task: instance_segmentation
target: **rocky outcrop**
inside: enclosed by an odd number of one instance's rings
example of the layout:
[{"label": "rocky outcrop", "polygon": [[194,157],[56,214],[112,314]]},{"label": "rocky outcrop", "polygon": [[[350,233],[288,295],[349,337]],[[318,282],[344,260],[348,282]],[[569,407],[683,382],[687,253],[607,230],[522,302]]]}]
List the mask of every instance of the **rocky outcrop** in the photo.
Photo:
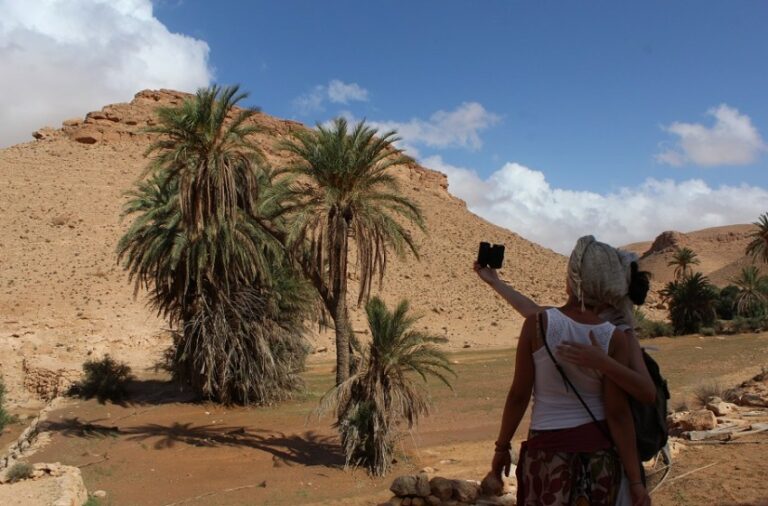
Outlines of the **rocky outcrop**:
[{"label": "rocky outcrop", "polygon": [[642,254],[641,258],[645,258],[655,253],[659,253],[673,250],[683,245],[686,240],[686,235],[682,233],[674,231],[665,231],[656,237],[649,249]]},{"label": "rocky outcrop", "polygon": [[[4,482],[4,478],[0,475],[0,483],[5,483],[0,489],[0,503],[5,504],[35,504],[57,506],[81,506],[86,503],[88,496],[82,477],[80,469],[58,463],[38,463],[33,465],[33,471],[30,478],[10,484]],[[22,502],[10,502],[19,500],[23,496]]]}]

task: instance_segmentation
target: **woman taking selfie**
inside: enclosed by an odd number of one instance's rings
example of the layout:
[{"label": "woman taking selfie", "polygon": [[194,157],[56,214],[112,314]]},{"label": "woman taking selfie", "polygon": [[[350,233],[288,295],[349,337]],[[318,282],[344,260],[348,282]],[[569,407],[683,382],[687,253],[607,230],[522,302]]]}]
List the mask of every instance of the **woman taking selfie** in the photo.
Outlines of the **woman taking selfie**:
[{"label": "woman taking selfie", "polygon": [[[612,376],[620,377],[628,390],[635,389],[638,374],[629,367],[631,338],[610,322],[604,322],[597,314],[597,307],[627,286],[625,259],[618,251],[588,236],[579,239],[569,260],[566,305],[526,317],[518,343],[514,379],[506,401],[491,470],[498,477],[504,472],[509,473],[511,440],[518,427],[532,395],[534,400],[529,438],[522,445],[517,469],[519,505],[555,504],[560,505],[614,505],[619,498],[623,467],[629,486],[628,500],[637,505],[648,505],[650,501],[642,480],[631,413],[622,387]],[[557,350],[579,345],[578,350],[594,348],[617,365],[612,375],[559,360]],[[644,395],[642,385],[636,391]]]}]

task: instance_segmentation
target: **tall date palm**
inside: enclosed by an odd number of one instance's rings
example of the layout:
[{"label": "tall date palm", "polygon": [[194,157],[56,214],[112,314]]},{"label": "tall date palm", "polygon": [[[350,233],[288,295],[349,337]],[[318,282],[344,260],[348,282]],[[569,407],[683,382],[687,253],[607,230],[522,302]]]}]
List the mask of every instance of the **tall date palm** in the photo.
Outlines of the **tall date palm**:
[{"label": "tall date palm", "polygon": [[303,318],[309,305],[307,287],[303,287],[278,241],[262,227],[259,219],[279,221],[279,208],[271,197],[274,188],[271,174],[259,166],[261,155],[249,136],[256,130],[245,122],[255,111],[234,108],[246,96],[235,87],[204,89],[178,107],[162,108],[158,111],[159,124],[150,131],[160,135],[147,152],[154,157],[146,179],[137,183],[124,210],[135,219],[118,244],[118,257],[137,289],[147,288],[152,305],[180,329],[169,358],[174,375],[189,382],[203,396],[226,403],[269,402],[287,397],[299,384],[297,374],[307,353],[303,343]]},{"label": "tall date palm", "polygon": [[685,247],[678,247],[674,253],[672,259],[668,262],[667,266],[675,266],[674,274],[675,279],[679,280],[691,274],[692,272],[692,265],[697,265],[701,263],[695,252],[689,248]]},{"label": "tall date palm", "polygon": [[420,207],[401,193],[391,168],[412,161],[392,145],[398,140],[394,132],[380,133],[361,122],[350,128],[345,118],[338,118],[330,126],[318,125],[316,129],[295,132],[292,138],[280,144],[281,150],[289,154],[294,161],[281,172],[292,175],[292,183],[283,198],[292,205],[287,224],[287,242],[302,246],[305,273],[316,289],[335,327],[337,362],[336,383],[340,384],[348,378],[350,371],[350,344],[354,339],[349,317],[347,300],[350,253],[354,251],[359,277],[358,304],[369,297],[373,280],[377,277],[380,283],[386,269],[389,249],[401,256],[409,251],[418,257],[417,247],[407,223],[424,231],[425,225]]}]

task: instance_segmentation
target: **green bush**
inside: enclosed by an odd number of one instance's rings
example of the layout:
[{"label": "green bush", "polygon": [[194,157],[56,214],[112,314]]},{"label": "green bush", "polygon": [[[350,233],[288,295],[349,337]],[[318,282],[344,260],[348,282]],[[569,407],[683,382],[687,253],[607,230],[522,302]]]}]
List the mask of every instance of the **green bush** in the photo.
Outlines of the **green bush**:
[{"label": "green bush", "polygon": [[739,287],[733,285],[729,285],[719,290],[718,297],[715,308],[718,317],[723,320],[733,320],[735,313],[736,299],[739,293]]},{"label": "green bush", "polygon": [[748,317],[736,316],[732,321],[731,326],[733,333],[741,333],[761,331],[767,326],[768,322],[765,317]]},{"label": "green bush", "polygon": [[674,335],[674,329],[668,322],[646,319],[638,322],[638,337],[643,338],[653,338]]},{"label": "green bush", "polygon": [[716,329],[713,327],[701,327],[700,332],[701,335],[706,336],[713,336],[717,335]]},{"label": "green bush", "polygon": [[89,399],[95,397],[100,403],[104,403],[108,400],[115,403],[123,402],[127,396],[127,382],[133,379],[130,367],[124,363],[116,361],[106,354],[102,360],[88,360],[83,364],[84,378],[71,387],[70,394],[83,398]]},{"label": "green bush", "polygon": [[671,322],[676,334],[681,335],[699,332],[702,326],[710,327],[714,325],[716,318],[715,308],[718,296],[717,288],[709,282],[707,277],[700,273],[694,273],[681,279],[668,283],[662,292],[662,296],[668,303]]},{"label": "green bush", "polygon": [[5,385],[0,378],[0,432],[5,428],[5,426],[16,421],[16,417],[7,412],[5,405],[5,396],[6,392]]},{"label": "green bush", "polygon": [[24,462],[17,462],[7,471],[6,478],[10,483],[14,483],[31,477],[34,470],[33,466],[31,464]]}]

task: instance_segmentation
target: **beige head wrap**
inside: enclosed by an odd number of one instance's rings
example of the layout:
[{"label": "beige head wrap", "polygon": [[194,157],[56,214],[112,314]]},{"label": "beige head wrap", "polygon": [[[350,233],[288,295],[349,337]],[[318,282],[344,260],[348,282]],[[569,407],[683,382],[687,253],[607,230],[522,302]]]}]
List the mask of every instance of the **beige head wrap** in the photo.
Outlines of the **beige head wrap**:
[{"label": "beige head wrap", "polygon": [[631,272],[630,263],[637,259],[634,254],[614,248],[607,244],[597,241],[592,235],[581,237],[577,242],[568,262],[568,284],[573,294],[581,301],[582,305],[597,306],[608,304],[613,310],[600,313],[614,324],[633,326],[633,305],[628,295]]}]

